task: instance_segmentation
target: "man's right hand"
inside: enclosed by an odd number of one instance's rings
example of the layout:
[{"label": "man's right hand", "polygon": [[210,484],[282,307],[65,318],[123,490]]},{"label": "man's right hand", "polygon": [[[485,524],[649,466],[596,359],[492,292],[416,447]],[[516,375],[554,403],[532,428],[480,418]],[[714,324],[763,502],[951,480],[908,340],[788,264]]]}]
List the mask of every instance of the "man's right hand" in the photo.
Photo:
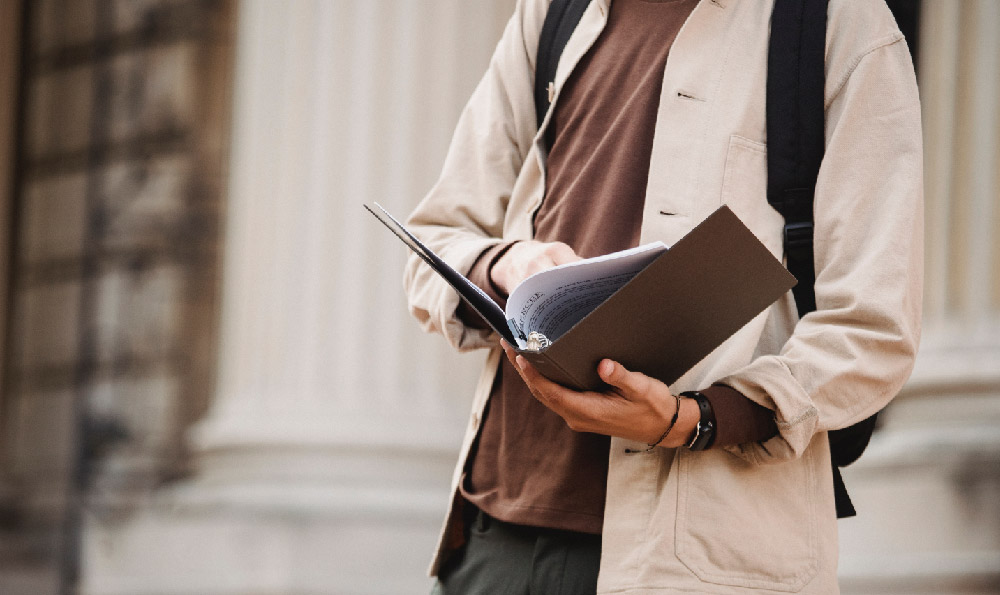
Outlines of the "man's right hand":
[{"label": "man's right hand", "polygon": [[560,242],[541,242],[533,240],[518,241],[510,247],[499,260],[495,262],[490,270],[490,279],[497,288],[507,295],[522,281],[534,273],[559,265],[577,261],[582,259],[567,244]]}]

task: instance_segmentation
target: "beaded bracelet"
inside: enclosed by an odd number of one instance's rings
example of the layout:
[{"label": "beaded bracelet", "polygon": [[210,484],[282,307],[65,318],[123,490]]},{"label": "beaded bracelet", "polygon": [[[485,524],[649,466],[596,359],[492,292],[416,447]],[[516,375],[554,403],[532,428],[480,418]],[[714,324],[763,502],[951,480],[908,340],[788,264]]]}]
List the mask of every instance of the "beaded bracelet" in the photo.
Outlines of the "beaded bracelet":
[{"label": "beaded bracelet", "polygon": [[672,430],[678,419],[681,401],[679,394],[674,395],[676,403],[675,412],[667,428],[655,443],[649,444],[645,452],[651,452],[663,441]]}]

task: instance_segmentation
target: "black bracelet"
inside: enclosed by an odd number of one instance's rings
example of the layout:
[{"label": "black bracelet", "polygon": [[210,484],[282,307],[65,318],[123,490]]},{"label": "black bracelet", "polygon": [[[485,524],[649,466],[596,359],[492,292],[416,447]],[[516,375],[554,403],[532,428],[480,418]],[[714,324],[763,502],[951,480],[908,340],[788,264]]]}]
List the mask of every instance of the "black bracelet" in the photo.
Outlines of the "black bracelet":
[{"label": "black bracelet", "polygon": [[674,427],[678,419],[680,406],[680,395],[674,395],[676,403],[675,412],[667,428],[655,443],[649,444],[645,452],[650,452],[654,449],[664,440]]}]

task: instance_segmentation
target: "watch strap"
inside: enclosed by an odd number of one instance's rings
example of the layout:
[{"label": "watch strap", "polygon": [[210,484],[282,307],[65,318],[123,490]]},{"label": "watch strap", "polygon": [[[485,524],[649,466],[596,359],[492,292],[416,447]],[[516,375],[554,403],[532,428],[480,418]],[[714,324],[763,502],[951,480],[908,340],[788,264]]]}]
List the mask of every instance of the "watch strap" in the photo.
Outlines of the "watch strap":
[{"label": "watch strap", "polygon": [[711,447],[714,442],[715,436],[716,423],[714,411],[709,400],[704,394],[699,391],[687,391],[681,393],[681,396],[691,398],[698,404],[700,416],[693,435],[687,446],[691,451],[700,451]]}]

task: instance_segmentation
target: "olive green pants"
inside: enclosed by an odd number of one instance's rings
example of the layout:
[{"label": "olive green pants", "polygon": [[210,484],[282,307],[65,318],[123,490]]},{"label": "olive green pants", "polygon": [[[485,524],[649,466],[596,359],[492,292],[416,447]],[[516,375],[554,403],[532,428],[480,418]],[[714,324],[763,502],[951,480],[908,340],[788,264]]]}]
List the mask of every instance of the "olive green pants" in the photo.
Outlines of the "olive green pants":
[{"label": "olive green pants", "polygon": [[467,543],[446,562],[432,591],[432,595],[590,595],[595,594],[600,559],[601,537],[597,535],[521,526],[502,522],[478,511],[469,526]]}]

